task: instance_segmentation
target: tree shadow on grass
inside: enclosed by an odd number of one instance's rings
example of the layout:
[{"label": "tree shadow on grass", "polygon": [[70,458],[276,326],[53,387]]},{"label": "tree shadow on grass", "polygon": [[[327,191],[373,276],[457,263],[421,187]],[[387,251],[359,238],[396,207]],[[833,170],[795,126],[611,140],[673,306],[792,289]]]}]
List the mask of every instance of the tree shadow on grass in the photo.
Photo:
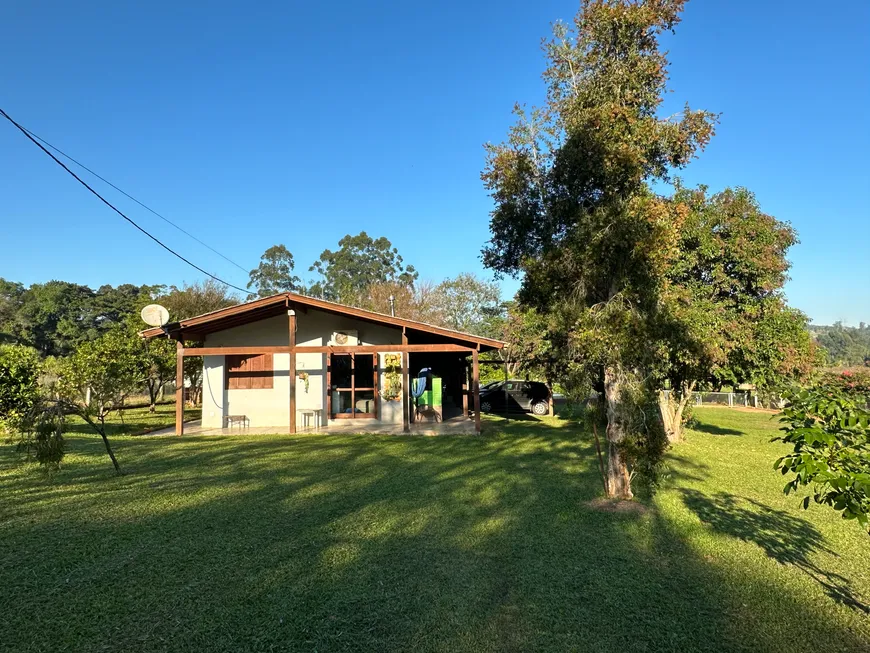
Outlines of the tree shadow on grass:
[{"label": "tree shadow on grass", "polygon": [[674,479],[700,481],[702,481],[707,478],[709,470],[709,466],[703,463],[699,463],[687,457],[676,454],[672,448],[667,454],[668,472],[669,476]]},{"label": "tree shadow on grass", "polygon": [[487,414],[500,420],[516,421],[523,422],[534,422],[539,421],[537,417],[529,413],[518,411],[495,411]]},{"label": "tree shadow on grass", "polygon": [[824,537],[812,523],[781,510],[772,508],[758,501],[721,492],[711,496],[692,489],[682,489],[684,504],[696,514],[703,523],[718,532],[755,544],[763,549],[766,554],[781,564],[793,565],[822,586],[827,595],[835,601],[858,611],[870,614],[870,606],[851,588],[849,579],[820,567],[811,559],[817,553],[836,555],[825,543]]},{"label": "tree shadow on grass", "polygon": [[[764,578],[731,578],[696,554],[680,533],[656,511],[607,513],[584,507],[601,492],[590,436],[574,429],[543,423],[513,423],[484,437],[347,436],[127,439],[118,447],[131,472],[126,478],[98,477],[94,467],[56,479],[83,493],[70,500],[48,487],[53,500],[26,504],[1,527],[0,586],[10,589],[9,601],[28,605],[28,610],[10,610],[6,625],[10,650],[51,650],[57,641],[115,650],[230,650],[613,651],[784,650],[776,630],[804,627],[810,644],[829,641],[829,650],[854,651],[867,642],[787,595],[787,623],[765,613],[746,620],[746,607],[728,590],[737,584],[744,595],[770,583]],[[98,443],[88,444],[91,455],[102,464]],[[51,610],[62,591],[65,610]],[[109,605],[112,619],[98,618]]]}]

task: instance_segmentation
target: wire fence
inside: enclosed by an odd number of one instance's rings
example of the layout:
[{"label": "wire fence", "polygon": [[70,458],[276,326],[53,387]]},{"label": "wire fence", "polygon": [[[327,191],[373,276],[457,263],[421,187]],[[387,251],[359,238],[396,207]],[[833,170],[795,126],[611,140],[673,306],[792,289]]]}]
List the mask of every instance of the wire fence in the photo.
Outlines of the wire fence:
[{"label": "wire fence", "polygon": [[[781,396],[774,394],[761,394],[751,391],[739,391],[735,392],[692,392],[692,405],[697,406],[718,406],[764,408],[769,409],[782,409],[785,405],[785,401]],[[665,395],[669,397],[671,390],[664,390]]]}]

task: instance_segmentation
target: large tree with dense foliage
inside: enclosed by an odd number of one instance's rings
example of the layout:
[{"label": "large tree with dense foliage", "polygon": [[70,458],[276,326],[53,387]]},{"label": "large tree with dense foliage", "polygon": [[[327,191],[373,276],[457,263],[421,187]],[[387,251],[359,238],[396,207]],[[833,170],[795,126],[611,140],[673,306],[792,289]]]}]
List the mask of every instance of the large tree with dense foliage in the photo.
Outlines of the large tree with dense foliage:
[{"label": "large tree with dense foliage", "polygon": [[19,312],[23,295],[25,291],[23,284],[16,282],[12,282],[0,277],[0,343],[7,342],[15,342],[18,340],[19,324]]},{"label": "large tree with dense foliage", "polygon": [[208,278],[207,280],[190,284],[185,284],[181,287],[171,286],[168,292],[159,298],[160,303],[166,307],[170,314],[170,320],[180,320],[196,316],[238,304],[240,299],[232,294],[226,285]]},{"label": "large tree with dense foliage", "polygon": [[396,316],[408,319],[439,325],[443,325],[442,316],[439,311],[435,297],[437,290],[437,285],[428,281],[416,282],[412,284],[396,281],[389,281],[381,283],[375,283],[362,290],[357,298],[353,303],[357,307],[389,315],[393,310]]},{"label": "large tree with dense foliage", "polygon": [[311,295],[338,302],[349,304],[358,304],[372,285],[396,282],[410,287],[417,280],[418,274],[412,265],[405,265],[402,257],[388,239],[384,237],[373,239],[364,231],[355,236],[346,235],[338,243],[339,249],[334,251],[327,249],[322,252],[318,260],[311,266],[310,270],[320,275],[320,280],[313,284],[309,291]]},{"label": "large tree with dense foliage", "polygon": [[749,383],[765,391],[797,378],[807,377],[818,357],[807,330],[807,317],[786,305],[782,292],[789,267],[787,251],[797,240],[792,227],[762,212],[753,194],[745,189],[727,189],[709,197],[705,188],[687,189],[679,186],[671,201],[678,207],[682,217],[677,243],[678,255],[672,258],[659,292],[658,307],[651,321],[658,349],[654,371],[660,384],[670,383],[671,393],[660,395],[660,407],[664,425],[671,439],[680,438],[682,413],[697,384],[713,385]]},{"label": "large tree with dense foliage", "polygon": [[296,292],[302,290],[301,279],[293,273],[295,265],[293,255],[282,243],[269,248],[263,253],[258,267],[250,271],[250,279],[247,285],[248,290],[254,289],[252,293],[247,296],[249,300],[259,297],[265,297],[284,292]]},{"label": "large tree with dense foliage", "polygon": [[159,294],[162,286],[122,284],[116,287],[105,285],[94,291],[86,286],[60,281],[51,281],[26,287],[21,284],[0,279],[0,341],[14,341],[34,347],[43,355],[66,356],[83,342],[95,339],[116,325],[121,324]]},{"label": "large tree with dense foliage", "polygon": [[500,313],[501,293],[499,286],[496,282],[482,279],[471,273],[461,273],[455,277],[446,279],[436,287],[432,297],[435,312],[439,314],[444,325],[455,330],[487,336],[492,335],[492,319]]},{"label": "large tree with dense foliage", "polygon": [[50,281],[43,284],[33,284],[22,294],[18,314],[17,330],[14,334],[18,340],[35,348],[43,355],[54,355],[61,356],[69,354],[81,343],[96,337],[99,332],[93,303],[96,293],[86,286],[60,281]]},{"label": "large tree with dense foliage", "polygon": [[650,183],[668,179],[671,170],[686,165],[712,135],[715,115],[687,108],[673,119],[657,115],[667,87],[666,57],[659,44],[660,35],[676,26],[685,0],[632,1],[628,0],[584,0],[572,26],[556,25],[553,39],[545,44],[547,104],[528,112],[517,107],[518,120],[505,143],[489,146],[483,179],[495,202],[491,220],[492,239],[484,251],[484,262],[498,272],[524,275],[519,299],[544,313],[564,312],[574,348],[602,371],[607,417],[608,495],[626,499],[632,496],[625,440],[631,433],[635,413],[628,398],[648,361],[651,316],[655,314],[666,272],[678,252],[677,242],[684,211],[651,191]]}]

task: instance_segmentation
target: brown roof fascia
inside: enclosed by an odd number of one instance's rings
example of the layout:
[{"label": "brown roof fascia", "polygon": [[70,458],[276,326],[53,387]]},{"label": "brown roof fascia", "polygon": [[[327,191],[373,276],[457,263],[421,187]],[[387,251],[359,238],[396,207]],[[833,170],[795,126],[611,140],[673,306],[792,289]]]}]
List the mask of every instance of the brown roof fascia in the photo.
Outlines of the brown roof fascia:
[{"label": "brown roof fascia", "polygon": [[[415,321],[357,308],[293,293],[283,293],[222,309],[160,327],[151,328],[140,332],[143,337],[150,338],[166,334],[174,334],[179,335],[188,330],[193,333],[202,333],[208,331],[196,329],[197,326],[220,325],[221,329],[236,326],[268,317],[260,309],[297,304],[337,314],[345,315],[372,322],[391,325],[439,335],[451,339],[461,340],[499,349],[505,346],[504,342]],[[227,320],[237,316],[237,320]]]}]

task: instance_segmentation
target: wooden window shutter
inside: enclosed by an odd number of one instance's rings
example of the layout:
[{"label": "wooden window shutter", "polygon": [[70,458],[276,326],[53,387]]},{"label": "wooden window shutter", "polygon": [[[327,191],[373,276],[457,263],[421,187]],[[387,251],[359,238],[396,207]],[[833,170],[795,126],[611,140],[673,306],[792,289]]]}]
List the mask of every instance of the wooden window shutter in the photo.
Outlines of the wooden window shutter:
[{"label": "wooden window shutter", "polygon": [[248,356],[244,355],[229,355],[225,356],[226,378],[226,389],[273,389],[273,354],[267,354]]},{"label": "wooden window shutter", "polygon": [[259,356],[253,356],[248,358],[250,387],[252,389],[263,389],[263,380],[262,376],[263,368],[263,357],[258,355]]},{"label": "wooden window shutter", "polygon": [[274,380],[273,354],[269,353],[258,357],[261,362],[261,373],[259,378],[262,380],[262,389],[272,389]]}]

